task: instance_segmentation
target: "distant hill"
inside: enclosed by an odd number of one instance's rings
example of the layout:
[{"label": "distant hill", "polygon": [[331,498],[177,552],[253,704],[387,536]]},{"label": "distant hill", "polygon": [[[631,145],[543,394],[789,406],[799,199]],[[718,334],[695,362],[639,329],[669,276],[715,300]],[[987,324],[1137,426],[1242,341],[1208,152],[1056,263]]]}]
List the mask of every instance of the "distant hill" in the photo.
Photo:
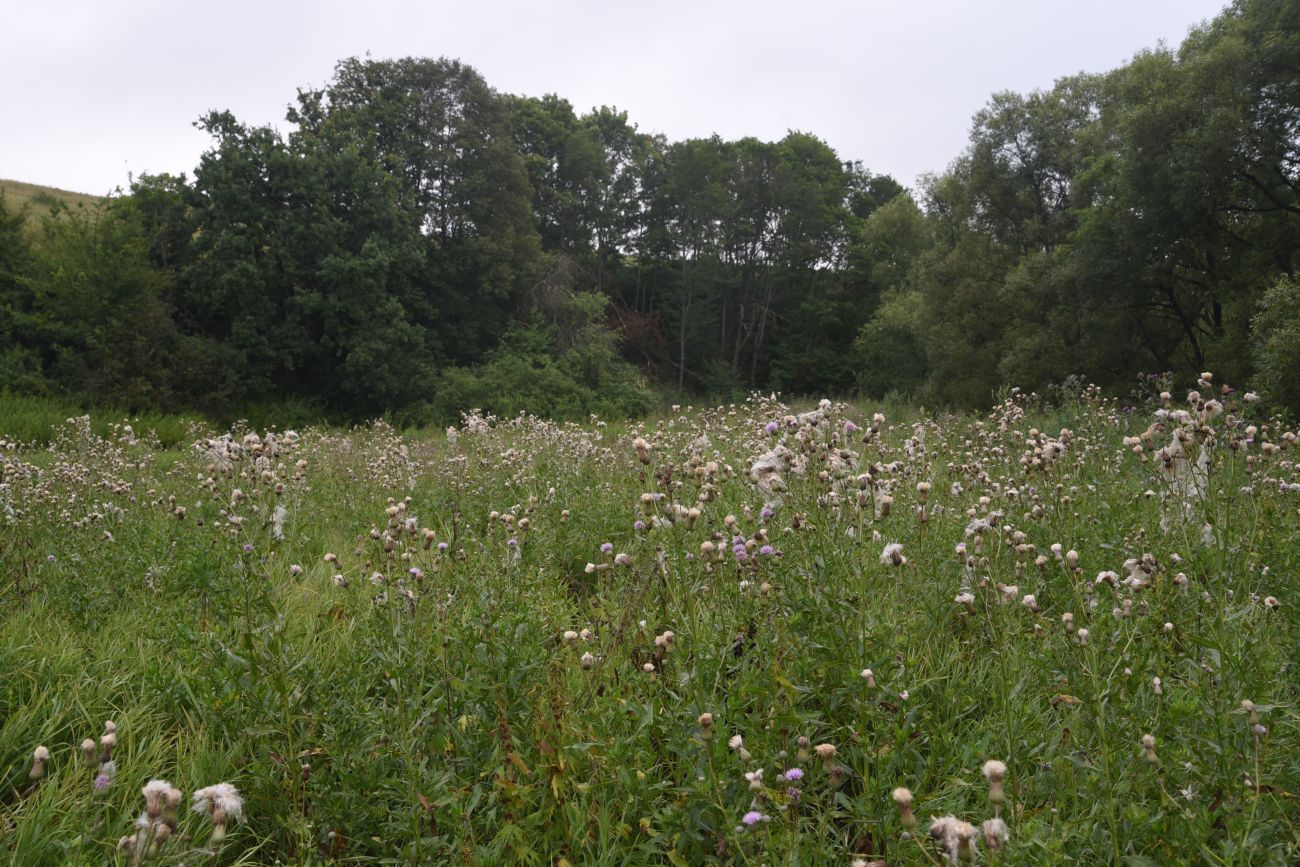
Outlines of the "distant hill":
[{"label": "distant hill", "polygon": [[101,200],[102,197],[45,186],[0,178],[0,190],[3,190],[7,207],[11,210],[16,210],[28,205],[30,218],[37,218],[49,212],[56,202],[62,201],[72,208],[90,206]]}]

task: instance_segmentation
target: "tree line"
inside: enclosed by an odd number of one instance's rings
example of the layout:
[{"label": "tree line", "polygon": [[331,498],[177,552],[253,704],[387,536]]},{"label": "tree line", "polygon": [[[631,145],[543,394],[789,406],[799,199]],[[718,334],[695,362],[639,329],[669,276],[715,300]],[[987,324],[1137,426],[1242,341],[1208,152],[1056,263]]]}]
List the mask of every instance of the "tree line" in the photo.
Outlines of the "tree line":
[{"label": "tree line", "polygon": [[1292,279],[1300,246],[1300,1],[1239,0],[1174,49],[1157,46],[1111,72],[1066,77],[1044,92],[996,94],[973,119],[969,144],[950,166],[910,189],[839,155],[814,134],[792,131],[779,141],[709,138],[674,141],[642,131],[624,113],[604,106],[582,114],[561,97],[499,94],[471,67],[449,59],[343,60],[325,88],[299,91],[286,116],[288,132],[244,124],[228,112],[211,112],[197,122],[212,138],[192,176],[146,175],[96,209],[55,212],[35,225],[0,202],[0,386],[24,393],[60,393],[115,405],[224,411],[260,402],[293,402],[339,418],[392,412],[413,422],[449,418],[470,407],[570,416],[641,413],[660,395],[730,395],[756,389],[879,396],[895,393],[953,405],[980,406],[1003,384],[1042,389],[1075,376],[1125,390],[1140,373],[1216,371],[1224,381],[1255,384],[1283,406],[1300,407],[1300,286]]}]

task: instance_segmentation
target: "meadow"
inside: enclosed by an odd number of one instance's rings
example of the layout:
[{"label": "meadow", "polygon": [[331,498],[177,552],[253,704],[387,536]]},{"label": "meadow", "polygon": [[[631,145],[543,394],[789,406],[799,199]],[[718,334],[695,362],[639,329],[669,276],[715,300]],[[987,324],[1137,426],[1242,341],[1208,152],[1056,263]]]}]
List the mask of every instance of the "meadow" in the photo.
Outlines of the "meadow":
[{"label": "meadow", "polygon": [[733,406],[679,407],[643,422],[564,423],[472,413],[446,432],[403,434],[388,426],[220,431],[194,418],[163,439],[144,422],[69,417],[46,443],[19,436],[0,443],[0,851],[13,864],[536,864],[540,865],[1293,864],[1300,861],[1300,620],[1300,476],[1295,428],[1208,376],[1125,405],[1089,387],[1052,398],[1012,391],[990,413],[957,415],[827,401],[797,408],[760,394]]}]

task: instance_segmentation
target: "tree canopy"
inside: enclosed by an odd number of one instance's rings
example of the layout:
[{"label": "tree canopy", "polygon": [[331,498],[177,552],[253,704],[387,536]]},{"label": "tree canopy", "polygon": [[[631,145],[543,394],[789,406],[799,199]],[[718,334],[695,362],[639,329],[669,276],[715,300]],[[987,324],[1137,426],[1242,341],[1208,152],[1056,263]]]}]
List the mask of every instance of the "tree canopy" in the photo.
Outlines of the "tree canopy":
[{"label": "tree canopy", "polygon": [[1217,371],[1227,382],[1256,383],[1285,407],[1295,399],[1268,370],[1295,337],[1293,317],[1284,316],[1300,247],[1300,0],[1238,0],[1176,48],[1156,46],[1109,73],[1068,76],[1044,91],[995,93],[973,119],[967,149],[915,191],[840,155],[812,132],[791,131],[779,140],[704,138],[675,141],[641,131],[625,112],[604,105],[582,113],[562,97],[502,95],[464,63],[447,59],[344,59],[324,88],[300,91],[287,114],[288,131],[246,125],[228,112],[210,112],[197,122],[212,138],[192,177],[146,176],[96,210],[57,209],[34,225],[0,204],[0,380],[6,388],[139,406],[232,408],[251,401],[294,400],[342,418],[393,412],[415,420],[453,416],[470,402],[501,411],[545,406],[560,414],[642,411],[661,393],[727,396],[770,387],[793,393],[901,393],[959,406],[984,404],[1004,384],[1043,389],[1075,375],[1122,390],[1140,373]]}]

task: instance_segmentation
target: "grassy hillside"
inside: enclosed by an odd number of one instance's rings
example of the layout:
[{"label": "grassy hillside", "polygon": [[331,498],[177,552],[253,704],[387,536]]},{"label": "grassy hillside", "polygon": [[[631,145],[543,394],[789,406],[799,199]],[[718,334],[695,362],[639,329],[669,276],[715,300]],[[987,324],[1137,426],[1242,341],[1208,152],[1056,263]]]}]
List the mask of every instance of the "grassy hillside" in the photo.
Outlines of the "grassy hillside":
[{"label": "grassy hillside", "polygon": [[7,206],[14,211],[27,205],[31,218],[39,217],[49,212],[57,202],[63,202],[72,207],[83,207],[92,205],[103,197],[8,179],[0,179],[0,188],[3,192]]}]

